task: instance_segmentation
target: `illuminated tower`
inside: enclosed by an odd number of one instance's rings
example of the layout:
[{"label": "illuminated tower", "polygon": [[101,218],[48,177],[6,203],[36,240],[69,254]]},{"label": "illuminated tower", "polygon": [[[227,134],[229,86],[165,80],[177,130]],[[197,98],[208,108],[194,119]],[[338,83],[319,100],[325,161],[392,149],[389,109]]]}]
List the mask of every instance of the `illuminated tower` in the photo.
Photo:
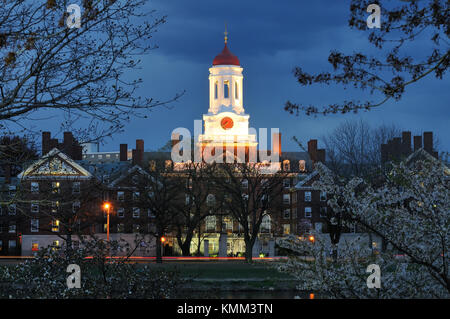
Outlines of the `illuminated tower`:
[{"label": "illuminated tower", "polygon": [[209,78],[210,88],[209,92],[210,98],[210,102],[208,113],[203,115],[204,127],[204,134],[200,135],[198,141],[202,150],[207,145],[216,147],[223,145],[228,151],[233,147],[235,155],[238,149],[244,150],[247,155],[250,149],[256,150],[257,144],[255,134],[249,134],[249,115],[246,114],[243,106],[243,77],[242,73],[243,69],[240,65],[239,59],[231,53],[227,46],[228,38],[228,34],[225,30],[225,45],[223,51],[213,59],[213,66],[209,69],[210,73]]}]

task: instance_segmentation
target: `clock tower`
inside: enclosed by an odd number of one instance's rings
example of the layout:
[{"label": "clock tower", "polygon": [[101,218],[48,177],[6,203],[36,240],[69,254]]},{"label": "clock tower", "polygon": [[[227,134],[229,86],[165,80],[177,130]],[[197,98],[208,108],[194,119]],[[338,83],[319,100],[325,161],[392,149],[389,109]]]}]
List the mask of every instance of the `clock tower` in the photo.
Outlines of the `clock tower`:
[{"label": "clock tower", "polygon": [[227,32],[225,32],[225,44],[224,48],[220,54],[216,56],[210,69],[209,82],[209,90],[210,102],[208,113],[203,115],[204,127],[204,134],[199,135],[198,142],[202,153],[206,146],[218,148],[217,147],[223,146],[223,155],[232,150],[235,156],[239,150],[245,152],[247,158],[250,151],[256,151],[257,143],[255,134],[249,134],[249,115],[246,114],[243,106],[243,77],[242,73],[243,69],[238,58],[229,51],[227,44],[228,41]]}]

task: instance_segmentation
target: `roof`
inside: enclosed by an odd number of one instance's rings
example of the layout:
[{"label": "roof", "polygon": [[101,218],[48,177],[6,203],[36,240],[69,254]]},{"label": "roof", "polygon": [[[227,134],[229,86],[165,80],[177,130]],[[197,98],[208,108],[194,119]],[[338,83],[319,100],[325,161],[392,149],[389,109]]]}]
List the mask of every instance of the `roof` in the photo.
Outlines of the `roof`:
[{"label": "roof", "polygon": [[220,65],[233,65],[240,66],[240,62],[237,56],[233,55],[227,46],[226,42],[224,48],[221,53],[216,56],[213,61],[213,66]]}]

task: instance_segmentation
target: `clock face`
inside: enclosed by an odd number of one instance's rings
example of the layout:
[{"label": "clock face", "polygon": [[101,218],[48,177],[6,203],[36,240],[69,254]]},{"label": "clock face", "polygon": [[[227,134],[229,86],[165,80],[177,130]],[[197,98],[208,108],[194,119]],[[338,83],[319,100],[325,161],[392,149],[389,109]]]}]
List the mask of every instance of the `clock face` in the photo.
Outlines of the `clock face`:
[{"label": "clock face", "polygon": [[230,129],[232,128],[234,124],[232,119],[229,117],[224,117],[221,121],[221,125],[224,130]]}]

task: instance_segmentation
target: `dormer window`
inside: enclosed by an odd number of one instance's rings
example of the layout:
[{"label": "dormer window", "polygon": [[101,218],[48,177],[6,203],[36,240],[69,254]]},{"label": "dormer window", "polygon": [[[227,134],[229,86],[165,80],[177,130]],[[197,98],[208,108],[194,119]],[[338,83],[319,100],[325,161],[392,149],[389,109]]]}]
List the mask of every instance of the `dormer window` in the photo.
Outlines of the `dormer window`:
[{"label": "dormer window", "polygon": [[290,169],[290,164],[289,160],[284,160],[283,163],[283,170],[285,171],[289,171]]},{"label": "dormer window", "polygon": [[303,172],[306,170],[306,165],[305,160],[300,160],[299,163],[299,169],[302,173]]},{"label": "dormer window", "polygon": [[229,81],[224,81],[224,98],[229,98]]}]

